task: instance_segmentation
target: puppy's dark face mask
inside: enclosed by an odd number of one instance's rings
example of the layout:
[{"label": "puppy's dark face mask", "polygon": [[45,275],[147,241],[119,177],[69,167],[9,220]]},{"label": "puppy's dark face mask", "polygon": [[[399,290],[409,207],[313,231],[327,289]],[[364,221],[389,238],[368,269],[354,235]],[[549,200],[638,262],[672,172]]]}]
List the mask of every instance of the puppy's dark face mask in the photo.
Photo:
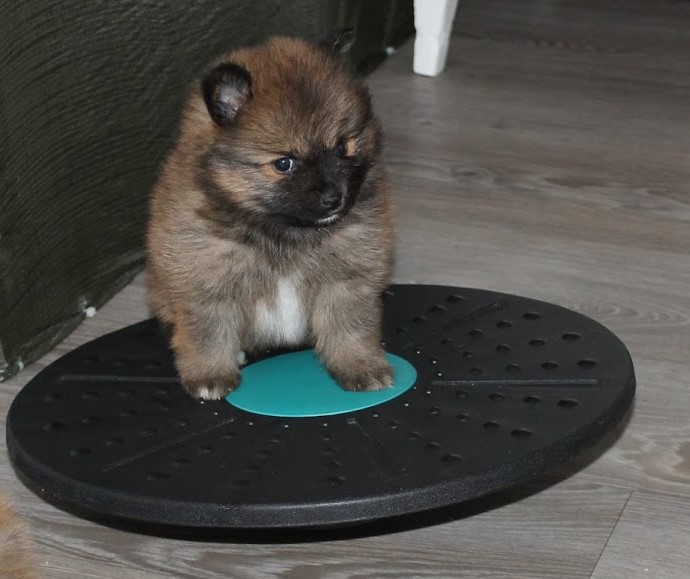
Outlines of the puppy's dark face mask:
[{"label": "puppy's dark face mask", "polygon": [[202,91],[208,112],[217,127],[215,140],[206,157],[203,170],[210,194],[223,210],[247,222],[277,230],[284,228],[328,228],[344,220],[361,197],[367,195],[363,189],[368,173],[379,157],[380,131],[373,117],[369,95],[362,83],[353,76],[339,54],[352,43],[348,31],[337,31],[323,45],[314,45],[289,39],[277,39],[263,46],[234,53],[232,62],[224,62],[209,72],[202,82]]},{"label": "puppy's dark face mask", "polygon": [[271,162],[270,166],[265,169],[266,174],[273,171],[278,175],[269,191],[262,198],[261,203],[266,213],[287,226],[312,227],[326,226],[339,220],[348,212],[357,199],[366,170],[363,159],[355,154],[355,138],[343,136],[335,143],[314,143],[306,156],[290,153]]}]

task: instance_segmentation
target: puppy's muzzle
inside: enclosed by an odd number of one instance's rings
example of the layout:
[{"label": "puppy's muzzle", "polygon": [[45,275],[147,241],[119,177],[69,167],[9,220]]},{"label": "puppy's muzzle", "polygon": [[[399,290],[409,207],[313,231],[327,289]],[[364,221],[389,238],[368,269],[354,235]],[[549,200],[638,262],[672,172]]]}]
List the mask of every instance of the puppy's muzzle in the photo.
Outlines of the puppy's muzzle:
[{"label": "puppy's muzzle", "polygon": [[320,204],[322,208],[328,211],[338,210],[343,204],[343,194],[334,187],[326,189],[321,195],[320,198]]}]

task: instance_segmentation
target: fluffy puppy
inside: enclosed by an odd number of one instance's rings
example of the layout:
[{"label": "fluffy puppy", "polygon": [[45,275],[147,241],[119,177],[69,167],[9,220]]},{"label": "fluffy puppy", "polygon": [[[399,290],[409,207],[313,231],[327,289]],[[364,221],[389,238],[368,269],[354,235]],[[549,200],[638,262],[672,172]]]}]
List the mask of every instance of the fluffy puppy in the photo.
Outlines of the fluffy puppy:
[{"label": "fluffy puppy", "polygon": [[30,550],[31,546],[24,525],[19,516],[11,504],[10,499],[4,494],[0,494],[0,577],[7,579],[34,579],[36,576]]},{"label": "fluffy puppy", "polygon": [[319,45],[292,38],[273,38],[258,46],[236,50],[218,61],[193,89],[185,108],[178,142],[167,160],[153,192],[148,237],[151,306],[159,319],[172,328],[172,349],[183,386],[193,397],[218,400],[238,385],[244,352],[287,346],[313,345],[326,367],[343,388],[350,390],[375,390],[391,386],[392,375],[381,345],[381,294],[390,276],[393,235],[392,212],[381,157],[381,136],[366,87],[353,74],[342,55],[352,44],[352,31],[340,29]]}]

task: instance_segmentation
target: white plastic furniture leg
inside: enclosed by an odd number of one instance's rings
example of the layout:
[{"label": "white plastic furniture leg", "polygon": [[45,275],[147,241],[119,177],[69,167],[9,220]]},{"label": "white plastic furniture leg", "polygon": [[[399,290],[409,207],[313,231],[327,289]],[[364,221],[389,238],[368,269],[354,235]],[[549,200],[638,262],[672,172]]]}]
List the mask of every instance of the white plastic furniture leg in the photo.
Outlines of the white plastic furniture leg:
[{"label": "white plastic furniture leg", "polygon": [[458,0],[414,0],[414,14],[416,33],[414,52],[413,70],[417,74],[429,76],[437,76],[445,66],[451,30]]}]

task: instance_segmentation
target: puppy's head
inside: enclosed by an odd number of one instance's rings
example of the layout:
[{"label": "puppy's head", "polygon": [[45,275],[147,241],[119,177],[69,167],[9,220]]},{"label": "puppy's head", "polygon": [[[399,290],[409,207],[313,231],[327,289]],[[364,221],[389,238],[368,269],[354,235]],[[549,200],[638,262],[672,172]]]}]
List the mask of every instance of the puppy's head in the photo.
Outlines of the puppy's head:
[{"label": "puppy's head", "polygon": [[372,114],[369,94],[361,82],[353,76],[342,56],[352,43],[351,30],[335,30],[320,46],[291,38],[275,38],[258,47],[239,50],[229,55],[206,74],[201,83],[201,90],[210,128],[205,137],[202,171],[208,189],[218,207],[249,222],[273,231],[321,229],[331,226],[344,218],[356,203],[368,173],[379,157],[380,142],[379,129]]}]

